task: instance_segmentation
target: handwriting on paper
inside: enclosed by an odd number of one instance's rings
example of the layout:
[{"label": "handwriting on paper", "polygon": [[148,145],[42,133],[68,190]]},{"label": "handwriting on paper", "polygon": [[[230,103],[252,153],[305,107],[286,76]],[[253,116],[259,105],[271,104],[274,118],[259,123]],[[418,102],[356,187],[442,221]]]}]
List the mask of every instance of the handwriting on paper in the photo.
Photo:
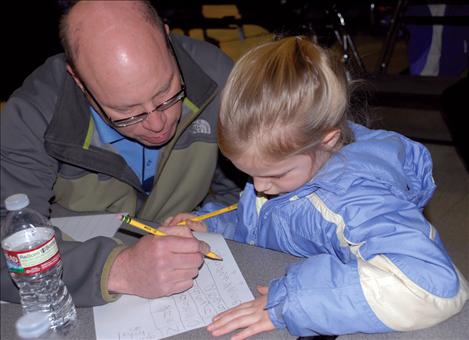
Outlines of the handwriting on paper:
[{"label": "handwriting on paper", "polygon": [[239,304],[254,299],[225,241],[221,235],[204,233],[196,235],[211,245],[212,250],[223,257],[223,261],[206,260],[204,265],[201,269],[193,287],[188,291],[168,297],[151,300],[132,296],[123,296],[116,302],[94,308],[96,334],[98,339],[106,339],[113,338],[129,340],[159,339],[177,334],[208,325],[215,315]]}]

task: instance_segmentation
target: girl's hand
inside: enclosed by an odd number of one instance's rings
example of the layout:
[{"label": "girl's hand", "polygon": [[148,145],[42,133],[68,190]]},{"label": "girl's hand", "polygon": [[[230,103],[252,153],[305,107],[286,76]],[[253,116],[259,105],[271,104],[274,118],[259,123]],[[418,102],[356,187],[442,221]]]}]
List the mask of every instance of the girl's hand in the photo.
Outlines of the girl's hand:
[{"label": "girl's hand", "polygon": [[258,286],[257,289],[261,295],[261,296],[249,302],[244,303],[217,315],[213,318],[213,322],[206,328],[214,336],[224,335],[237,329],[244,328],[244,329],[230,338],[233,340],[241,340],[259,333],[274,330],[275,327],[270,320],[268,313],[264,308],[267,302],[268,287],[264,286]]},{"label": "girl's hand", "polygon": [[167,226],[174,226],[183,221],[189,220],[196,217],[196,215],[195,214],[187,213],[180,213],[175,216],[171,216],[167,218],[163,221],[162,226],[166,227]]},{"label": "girl's hand", "polygon": [[207,232],[208,227],[204,224],[205,223],[192,221],[190,220],[198,216],[197,215],[189,213],[180,213],[173,217],[172,216],[165,219],[162,225],[163,227],[172,226],[177,226],[178,224],[179,223],[184,221],[185,223],[184,225],[188,227],[192,230],[194,231]]}]

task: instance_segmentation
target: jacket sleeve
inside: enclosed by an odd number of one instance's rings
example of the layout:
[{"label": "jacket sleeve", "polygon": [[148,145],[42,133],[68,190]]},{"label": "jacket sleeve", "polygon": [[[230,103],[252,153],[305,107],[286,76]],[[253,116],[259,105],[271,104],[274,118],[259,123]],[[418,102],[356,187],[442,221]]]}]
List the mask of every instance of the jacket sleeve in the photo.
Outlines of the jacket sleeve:
[{"label": "jacket sleeve", "polygon": [[[4,203],[5,198],[16,193],[26,193],[31,201],[30,206],[45,216],[50,216],[50,201],[53,196],[53,186],[57,177],[59,162],[48,155],[44,147],[44,135],[52,116],[66,75],[63,58],[58,56],[51,58],[28,77],[20,88],[12,94],[0,116],[1,140],[1,184],[1,216],[6,214]],[[107,287],[107,278],[110,265],[123,247],[113,239],[102,237],[95,238],[85,242],[64,241],[57,235],[64,268],[63,278],[72,294],[75,303],[79,306],[99,305],[112,300],[116,296],[111,296],[104,287]],[[1,255],[1,298],[7,301],[19,301],[18,290],[13,283],[5,266],[4,256]]]},{"label": "jacket sleeve", "polygon": [[[232,240],[235,240],[236,229],[238,220],[238,214],[237,209],[208,219],[203,221],[207,226],[209,232],[223,234],[224,238]],[[202,207],[198,210],[194,212],[197,215],[201,215],[206,214],[223,208],[227,205],[222,204],[218,202],[209,202]]]},{"label": "jacket sleeve", "polygon": [[31,206],[45,216],[49,216],[50,201],[53,196],[53,185],[56,179],[59,167],[58,161],[47,154],[44,145],[44,135],[54,112],[61,84],[64,80],[65,69],[62,62],[63,73],[51,71],[59,63],[57,57],[54,61],[50,59],[26,79],[22,87],[15,91],[9,99],[0,115],[1,121],[0,127],[1,131],[1,160],[0,164],[1,178],[1,195],[0,200],[1,216],[5,216],[6,212],[4,204],[5,198],[15,193],[27,193],[31,202]]},{"label": "jacket sleeve", "polygon": [[360,332],[371,333],[414,330],[432,326],[459,312],[467,299],[467,283],[454,266],[447,254],[436,231],[416,206],[384,191],[379,195],[367,194],[349,195],[344,205],[328,204],[317,195],[311,195],[310,200],[313,207],[305,222],[321,238],[328,236],[333,247],[330,251],[311,255],[307,259],[288,268],[286,276],[272,281],[270,285],[267,308],[272,322],[279,328],[286,327],[294,335],[343,334]]},{"label": "jacket sleeve", "polygon": [[[56,228],[56,236],[63,266],[63,280],[72,296],[73,301],[77,307],[86,307],[100,305],[116,300],[120,295],[110,294],[107,289],[107,283],[110,267],[116,257],[125,247],[118,240],[102,237],[96,237],[85,242],[69,241],[63,241],[60,230]],[[19,303],[19,298],[18,289],[11,278],[7,269],[4,256],[2,254],[1,259],[1,299],[10,302]]]}]

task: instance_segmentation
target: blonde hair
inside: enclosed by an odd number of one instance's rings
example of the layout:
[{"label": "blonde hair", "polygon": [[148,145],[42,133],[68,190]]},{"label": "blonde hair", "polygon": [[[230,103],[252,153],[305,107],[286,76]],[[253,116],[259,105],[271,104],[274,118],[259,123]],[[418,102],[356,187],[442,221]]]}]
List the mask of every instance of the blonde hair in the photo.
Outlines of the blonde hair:
[{"label": "blonde hair", "polygon": [[347,112],[348,95],[347,82],[343,67],[334,61],[329,51],[324,50],[307,38],[298,36],[285,38],[280,40],[263,44],[251,50],[237,62],[228,79],[222,95],[221,107],[217,130],[217,135],[221,151],[229,158],[242,155],[250,146],[254,146],[257,155],[274,159],[308,151],[320,142],[325,134],[335,129],[339,129],[341,133],[340,144],[349,144],[353,139],[353,135],[347,124]]}]

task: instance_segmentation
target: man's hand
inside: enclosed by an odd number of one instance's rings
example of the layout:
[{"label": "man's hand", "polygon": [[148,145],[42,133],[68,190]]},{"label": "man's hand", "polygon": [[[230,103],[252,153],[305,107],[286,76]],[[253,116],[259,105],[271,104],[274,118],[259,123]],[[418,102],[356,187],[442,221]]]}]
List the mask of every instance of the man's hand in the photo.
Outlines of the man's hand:
[{"label": "man's hand", "polygon": [[215,316],[212,323],[206,329],[214,336],[224,335],[237,329],[244,328],[242,331],[232,336],[231,340],[242,340],[259,333],[274,330],[275,328],[270,319],[267,312],[264,308],[267,302],[268,287],[262,286],[258,286],[257,288],[261,296],[251,301],[239,305]]},{"label": "man's hand", "polygon": [[203,255],[209,253],[209,246],[205,243],[194,238],[188,227],[180,226],[171,228],[160,228],[169,236],[159,237],[147,235],[142,238],[134,245],[121,252],[116,258],[111,268],[108,283],[108,290],[113,293],[130,294],[148,298],[155,298],[163,296],[167,296],[184,291],[192,287],[193,279],[197,276],[204,259]]}]

